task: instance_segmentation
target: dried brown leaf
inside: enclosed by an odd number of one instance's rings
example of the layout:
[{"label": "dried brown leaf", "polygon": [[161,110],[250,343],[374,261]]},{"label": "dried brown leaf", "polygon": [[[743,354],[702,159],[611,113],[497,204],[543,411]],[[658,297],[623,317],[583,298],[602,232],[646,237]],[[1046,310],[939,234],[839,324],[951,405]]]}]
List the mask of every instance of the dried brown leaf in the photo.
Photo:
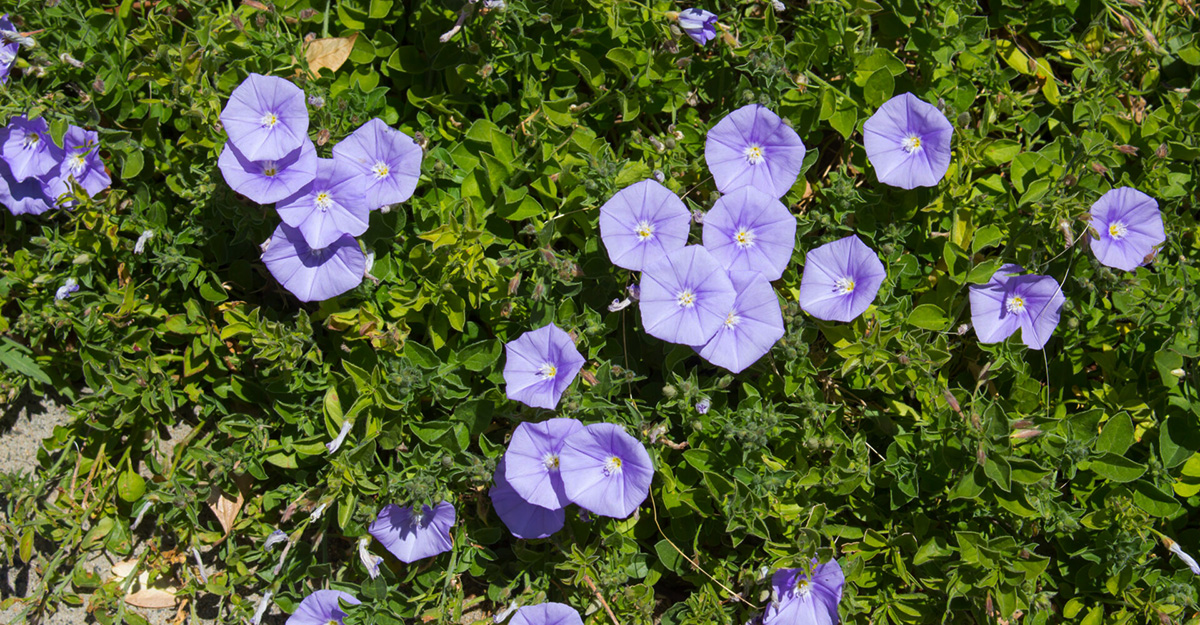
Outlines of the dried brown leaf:
[{"label": "dried brown leaf", "polygon": [[327,38],[317,39],[307,43],[305,47],[305,55],[312,75],[317,76],[321,70],[326,68],[335,72],[345,63],[352,51],[358,33],[354,33],[349,37]]},{"label": "dried brown leaf", "polygon": [[125,598],[125,602],[136,607],[151,609],[158,609],[171,608],[175,606],[177,599],[173,589],[145,588],[136,592],[128,594]]},{"label": "dried brown leaf", "polygon": [[222,527],[225,536],[229,536],[237,516],[244,505],[245,499],[244,495],[249,486],[250,479],[248,475],[242,475],[237,478],[239,490],[234,498],[213,484],[207,503],[210,509],[217,518]]}]

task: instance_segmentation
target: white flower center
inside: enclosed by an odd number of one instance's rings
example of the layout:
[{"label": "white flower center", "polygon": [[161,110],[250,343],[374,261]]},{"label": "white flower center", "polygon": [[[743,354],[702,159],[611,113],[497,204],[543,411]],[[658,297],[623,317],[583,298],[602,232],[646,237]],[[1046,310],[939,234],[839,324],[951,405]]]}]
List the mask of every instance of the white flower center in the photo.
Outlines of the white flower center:
[{"label": "white flower center", "polygon": [[612,456],[605,460],[603,467],[604,474],[607,476],[621,471],[622,461],[619,457]]},{"label": "white flower center", "polygon": [[425,519],[425,515],[424,510],[419,507],[413,507],[410,519],[410,524],[414,527],[418,527],[424,523]]},{"label": "white flower center", "polygon": [[856,282],[850,277],[841,277],[834,284],[835,288],[835,292],[843,295],[853,293],[856,287]]},{"label": "white flower center", "polygon": [[741,322],[741,317],[737,315],[735,311],[730,311],[725,319],[724,324],[727,329],[732,329]]},{"label": "white flower center", "polygon": [[634,231],[640,242],[641,241],[645,241],[651,238],[654,233],[654,226],[648,222],[643,220],[636,225]]},{"label": "white flower center", "polygon": [[1006,308],[1009,313],[1020,313],[1024,311],[1026,304],[1024,298],[1019,295],[1012,295],[1007,298],[1006,303]]},{"label": "white flower center", "polygon": [[85,157],[85,153],[80,152],[72,155],[69,160],[69,166],[73,174],[76,174],[82,172],[86,165]]},{"label": "white flower center", "polygon": [[317,193],[315,201],[316,206],[323,212],[327,211],[332,207],[333,203],[332,197],[329,192],[322,191]]},{"label": "white flower center", "polygon": [[278,173],[278,167],[276,162],[272,160],[268,160],[263,163],[262,174],[268,177],[275,177]]},{"label": "white flower center", "polygon": [[277,124],[279,120],[276,114],[272,112],[267,112],[269,113],[264,114],[260,121],[263,127],[272,128]]},{"label": "white flower center", "polygon": [[549,453],[542,457],[542,463],[547,470],[551,472],[557,472],[559,469],[559,456],[556,454]]},{"label": "white flower center", "polygon": [[801,598],[807,596],[811,592],[811,588],[809,583],[807,579],[800,579],[797,583],[794,595]]},{"label": "white flower center", "polygon": [[390,169],[387,163],[381,161],[376,163],[371,170],[377,180],[387,178],[390,172]]},{"label": "white flower center", "polygon": [[337,620],[331,619],[330,619],[326,625],[341,625]]},{"label": "white flower center", "polygon": [[739,249],[746,249],[752,246],[756,237],[754,233],[745,227],[740,227],[734,236],[735,243]]},{"label": "white flower center", "polygon": [[557,368],[552,364],[547,362],[547,363],[542,364],[538,371],[538,375],[544,380],[553,380],[557,374]]},{"label": "white flower center", "polygon": [[23,139],[23,147],[27,148],[36,147],[40,140],[40,136],[36,133],[30,133],[25,135]]},{"label": "white flower center", "polygon": [[755,166],[764,160],[763,148],[756,144],[752,144],[745,149],[743,153],[748,163]]},{"label": "white flower center", "polygon": [[696,302],[696,294],[689,288],[680,292],[677,296],[677,302],[679,307],[684,308],[690,308],[694,306]]},{"label": "white flower center", "polygon": [[1108,230],[1110,236],[1115,240],[1121,240],[1127,236],[1128,232],[1128,227],[1122,222],[1118,221],[1110,224]]},{"label": "white flower center", "polygon": [[910,135],[901,141],[901,146],[906,152],[911,154],[921,149],[922,143],[921,139],[915,135]]}]

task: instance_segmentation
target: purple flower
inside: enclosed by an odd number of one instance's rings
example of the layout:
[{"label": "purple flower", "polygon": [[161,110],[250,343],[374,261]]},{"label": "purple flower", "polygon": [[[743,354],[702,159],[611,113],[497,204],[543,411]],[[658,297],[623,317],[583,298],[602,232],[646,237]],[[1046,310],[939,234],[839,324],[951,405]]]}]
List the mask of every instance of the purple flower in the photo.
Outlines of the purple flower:
[{"label": "purple flower", "polygon": [[56,170],[52,170],[53,176],[46,184],[47,192],[50,197],[57,198],[71,192],[70,180],[72,179],[92,197],[111,185],[111,179],[99,154],[98,133],[71,125],[63,137],[64,151],[62,162]]},{"label": "purple flower", "polygon": [[694,407],[697,413],[702,415],[707,414],[711,406],[711,400],[706,397],[702,397],[695,405]]},{"label": "purple flower", "polygon": [[317,590],[305,597],[295,611],[286,621],[286,625],[341,625],[346,614],[339,606],[339,599],[349,605],[358,605],[362,603],[352,595],[343,591],[333,590]]},{"label": "purple flower", "polygon": [[630,435],[620,425],[601,423],[587,426],[565,438],[560,457],[560,469],[567,496],[570,501],[595,514],[617,518],[625,518],[631,515],[647,497],[654,472],[650,457],[644,446]]},{"label": "purple flower", "polygon": [[535,408],[554,409],[565,391],[586,361],[576,348],[569,334],[551,323],[541,328],[525,333],[505,345],[506,361],[503,375],[506,385],[506,397]]},{"label": "purple flower", "polygon": [[613,264],[638,272],[669,253],[685,247],[690,227],[690,216],[683,202],[672,191],[652,180],[645,180],[629,186],[618,192],[601,207],[599,221],[602,240]]},{"label": "purple flower", "polygon": [[1162,217],[1156,201],[1151,197],[1133,188],[1121,187],[1106,192],[1089,210],[1093,234],[1089,238],[1090,247],[1097,258],[1104,265],[1125,271],[1132,271],[1147,262],[1156,247],[1164,243],[1166,238]]},{"label": "purple flower", "polygon": [[582,618],[574,608],[560,603],[548,602],[540,604],[522,607],[518,609],[510,622],[510,625],[583,625]]},{"label": "purple flower", "polygon": [[410,563],[420,559],[431,557],[450,550],[453,546],[450,530],[455,521],[455,511],[451,503],[443,501],[432,508],[426,505],[417,508],[401,507],[391,503],[383,509],[369,528],[369,533],[374,537],[390,552],[403,562]]},{"label": "purple flower", "polygon": [[742,187],[720,198],[706,216],[703,227],[703,245],[728,271],[752,271],[761,273],[769,280],[779,279],[790,260],[795,245],[796,219],[778,200],[751,187]]},{"label": "purple flower", "polygon": [[44,176],[57,168],[63,159],[63,150],[54,143],[49,132],[48,124],[44,118],[28,119],[24,115],[11,118],[8,126],[0,131],[0,156],[8,164],[13,179],[18,182],[24,181],[28,178]]},{"label": "purple flower", "polygon": [[38,215],[47,211],[54,207],[55,202],[47,193],[44,183],[37,178],[32,177],[20,182],[14,180],[8,165],[4,160],[0,159],[0,203],[7,207],[13,215],[31,214]]},{"label": "purple flower", "polygon": [[559,458],[565,438],[583,428],[582,422],[568,418],[555,418],[539,423],[524,422],[518,425],[512,436],[504,456],[507,467],[505,474],[506,480],[519,495],[531,504],[552,510],[564,508],[569,502],[564,490],[563,482],[559,469]]},{"label": "purple flower", "polygon": [[365,189],[368,207],[372,210],[407,200],[412,196],[420,176],[423,151],[413,138],[398,130],[390,128],[383,120],[375,118],[360,126],[356,131],[333,147],[334,158],[350,163],[359,175],[358,184]]},{"label": "purple flower", "polygon": [[885,268],[874,251],[865,244],[855,235],[851,235],[823,245],[807,253],[800,287],[799,302],[801,308],[818,319],[847,322],[852,321],[864,312],[874,300],[886,274]]},{"label": "purple flower", "polygon": [[306,137],[300,146],[279,160],[252,161],[246,158],[231,141],[227,142],[218,159],[218,164],[225,180],[231,188],[255,202],[265,204],[278,202],[296,193],[316,178],[318,158],[313,142]]},{"label": "purple flower", "polygon": [[729,193],[741,187],[750,186],[779,199],[788,193],[800,173],[805,153],[805,146],[794,130],[786,125],[778,115],[760,105],[754,104],[737,109],[728,115],[709,131],[706,143],[705,157],[718,189],[723,193]]},{"label": "purple flower", "polygon": [[[3,38],[0,42],[0,84],[6,83],[12,66],[15,62],[18,53],[20,48],[20,42],[16,40],[7,38]],[[8,14],[0,15],[0,31],[15,31],[15,27],[12,22],[8,19]]]},{"label": "purple flower", "polygon": [[911,189],[920,186],[936,186],[946,173],[950,163],[953,126],[937,108],[908,92],[887,100],[864,124],[864,144],[869,160],[874,167],[879,181],[898,188]]},{"label": "purple flower", "polygon": [[220,117],[231,141],[249,161],[280,160],[301,146],[307,138],[309,119],[302,89],[283,78],[252,73],[233,91]]},{"label": "purple flower", "polygon": [[724,268],[705,248],[693,245],[673,252],[646,268],[642,274],[640,307],[642,324],[649,334],[665,341],[694,346],[705,345],[722,325],[733,303],[736,293]]},{"label": "purple flower", "polygon": [[367,230],[369,212],[363,187],[354,168],[347,163],[338,159],[317,159],[316,174],[312,182],[276,204],[276,211],[284,222],[300,231],[310,246],[317,248],[326,247],[345,235],[358,236]]},{"label": "purple flower", "polygon": [[274,232],[261,258],[271,273],[281,285],[302,301],[322,301],[344,293],[361,283],[365,270],[365,256],[354,238],[346,235],[325,248],[315,249],[310,248],[299,231],[281,223]]},{"label": "purple flower", "polygon": [[840,602],[845,579],[840,565],[834,559],[816,566],[810,579],[803,569],[781,569],[772,576],[773,593],[776,597],[764,616],[763,625],[791,625],[830,624],[839,623],[838,606]]},{"label": "purple flower", "polygon": [[705,360],[735,373],[739,373],[765,355],[784,334],[783,319],[778,299],[769,281],[761,273],[736,271],[728,273],[737,294],[720,328],[713,337],[699,352]]},{"label": "purple flower", "polygon": [[565,523],[565,507],[552,510],[529,503],[517,493],[505,477],[506,463],[503,457],[498,464],[494,476],[495,485],[488,491],[492,504],[501,520],[514,536],[523,539],[545,538],[562,529]]},{"label": "purple flower", "polygon": [[1065,298],[1057,281],[1050,276],[1038,275],[1019,275],[1025,270],[1016,264],[1006,264],[998,270],[987,284],[969,287],[969,296],[973,325],[981,343],[994,343],[1003,341],[1018,329],[1022,329],[1022,340],[1031,349],[1042,349],[1057,326]]},{"label": "purple flower", "polygon": [[705,10],[691,8],[680,12],[677,19],[680,29],[699,45],[703,45],[716,37],[716,24],[718,19],[717,15]]}]

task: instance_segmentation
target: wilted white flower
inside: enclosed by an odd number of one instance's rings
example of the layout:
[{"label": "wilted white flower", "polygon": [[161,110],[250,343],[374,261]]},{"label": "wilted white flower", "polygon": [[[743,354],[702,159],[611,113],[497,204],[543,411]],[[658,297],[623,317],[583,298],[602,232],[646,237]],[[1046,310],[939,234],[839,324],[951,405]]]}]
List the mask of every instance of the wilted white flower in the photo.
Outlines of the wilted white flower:
[{"label": "wilted white flower", "polygon": [[199,577],[203,583],[207,583],[208,580],[206,571],[202,561],[200,553],[194,545],[191,550],[198,568]]},{"label": "wilted white flower", "polygon": [[266,611],[270,605],[270,601],[273,594],[270,590],[264,592],[264,593],[258,604],[252,620],[252,625],[259,625]]},{"label": "wilted white flower", "polygon": [[510,606],[503,611],[497,614],[493,618],[493,623],[499,624],[508,618],[520,606],[515,600],[511,602]]},{"label": "wilted white flower", "polygon": [[143,231],[135,243],[134,252],[136,254],[142,254],[146,244],[154,236],[154,232],[148,229]]},{"label": "wilted white flower", "polygon": [[361,538],[358,542],[358,551],[360,559],[372,579],[378,577],[380,573],[380,566],[383,561],[382,557],[374,554],[369,551],[368,547],[371,541],[371,536],[368,535]]},{"label": "wilted white flower", "polygon": [[287,534],[281,530],[275,529],[265,540],[263,544],[263,549],[265,550],[269,549],[276,544],[287,541],[289,540]]},{"label": "wilted white flower", "polygon": [[320,519],[328,505],[328,503],[321,503],[311,514],[309,518],[310,521],[316,521]]},{"label": "wilted white flower", "polygon": [[64,52],[65,53],[60,54],[59,58],[62,62],[70,65],[75,68],[80,69],[84,67],[84,63],[75,58],[68,53]]},{"label": "wilted white flower", "polygon": [[133,523],[130,527],[131,530],[135,530],[140,524],[145,514],[151,506],[153,502],[151,501],[147,501],[142,506],[137,514],[135,519]]},{"label": "wilted white flower", "polygon": [[342,425],[339,433],[336,438],[326,445],[329,454],[335,453],[343,443],[347,436],[352,426],[352,422],[349,420],[345,420]]},{"label": "wilted white flower", "polygon": [[608,307],[608,312],[616,312],[628,307],[633,302],[629,297],[622,300],[616,299],[614,298]]},{"label": "wilted white flower", "polygon": [[1170,552],[1178,556],[1188,567],[1194,575],[1200,575],[1200,566],[1195,559],[1181,549],[1178,543],[1164,536],[1163,540]]}]

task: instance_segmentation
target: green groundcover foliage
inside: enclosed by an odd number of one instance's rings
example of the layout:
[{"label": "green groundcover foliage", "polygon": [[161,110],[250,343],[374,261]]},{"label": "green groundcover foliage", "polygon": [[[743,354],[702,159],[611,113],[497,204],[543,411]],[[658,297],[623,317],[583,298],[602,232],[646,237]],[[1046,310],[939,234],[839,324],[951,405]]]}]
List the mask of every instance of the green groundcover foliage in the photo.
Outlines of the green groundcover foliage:
[{"label": "green groundcover foliage", "polygon": [[[0,95],[0,120],[42,117],[59,145],[71,124],[97,132],[112,187],[41,215],[0,214],[0,402],[47,396],[69,407],[72,420],[44,441],[36,473],[0,474],[0,554],[5,566],[38,572],[25,596],[9,596],[0,606],[32,624],[67,606],[84,606],[96,623],[146,623],[131,592],[146,588],[182,615],[251,623],[259,606],[278,623],[316,589],[346,590],[362,603],[346,607],[345,625],[489,621],[511,604],[568,603],[591,625],[747,623],[772,605],[771,573],[836,559],[846,576],[838,613],[845,623],[1197,623],[1197,578],[1180,552],[1200,552],[1199,270],[1200,25],[1194,0],[745,0],[688,4],[654,0],[240,0],[18,0],[6,3],[20,51]],[[704,158],[707,133],[732,110],[757,103],[779,115],[808,146],[799,178],[781,200],[797,221],[796,248],[775,288],[786,331],[769,353],[736,376],[646,332],[637,303],[610,312],[640,275],[613,265],[600,238],[599,208],[622,187],[658,179],[701,218],[721,196]],[[228,136],[219,116],[233,90],[252,73],[284,78],[304,91],[319,157],[373,117],[414,137],[425,153],[414,197],[371,216],[360,243],[371,265],[360,286],[322,302],[300,303],[265,268],[260,247],[280,223],[275,211],[233,192],[216,165]],[[546,539],[518,540],[505,528],[488,495],[498,463],[517,424],[553,417],[619,425],[647,449],[655,469],[648,498],[625,520],[567,510],[565,528]],[[890,98],[907,92],[936,107],[954,127],[950,168],[937,185],[906,190],[882,184],[864,146],[863,124]],[[1044,349],[979,341],[968,294],[1009,262],[1061,284],[1061,318]],[[799,305],[806,253],[854,233],[877,254],[888,274],[870,308],[851,322],[821,321]],[[551,322],[569,333],[586,363],[553,411],[506,399],[504,345]],[[1089,247],[1091,205],[1116,187],[1134,187],[1159,202],[1167,239],[1133,272],[1103,266]],[[370,539],[368,528],[383,508],[444,502],[456,509],[449,552],[406,565]],[[715,38],[700,46],[682,31],[675,12],[695,7],[716,13]],[[125,562],[122,577],[93,564],[100,553]],[[384,564],[371,578],[359,546]],[[57,298],[69,278],[80,288]]]}]

